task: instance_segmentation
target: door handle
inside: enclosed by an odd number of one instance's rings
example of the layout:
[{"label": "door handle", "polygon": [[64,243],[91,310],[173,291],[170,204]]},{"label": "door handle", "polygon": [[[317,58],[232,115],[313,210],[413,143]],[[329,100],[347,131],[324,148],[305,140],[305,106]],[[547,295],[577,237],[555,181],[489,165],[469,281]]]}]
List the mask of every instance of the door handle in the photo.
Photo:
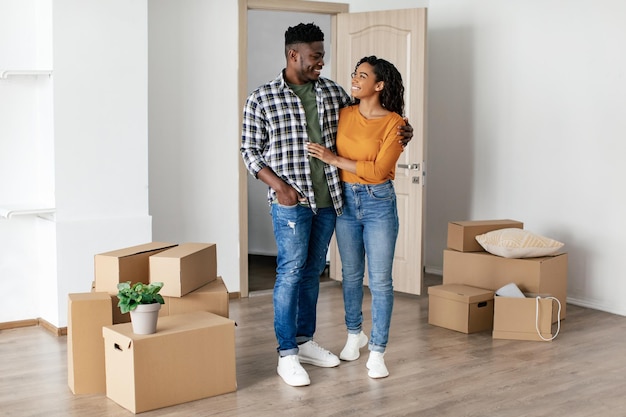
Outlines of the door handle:
[{"label": "door handle", "polygon": [[408,169],[413,170],[419,170],[420,168],[420,164],[418,163],[414,163],[416,164],[397,164],[397,167],[400,168]]}]

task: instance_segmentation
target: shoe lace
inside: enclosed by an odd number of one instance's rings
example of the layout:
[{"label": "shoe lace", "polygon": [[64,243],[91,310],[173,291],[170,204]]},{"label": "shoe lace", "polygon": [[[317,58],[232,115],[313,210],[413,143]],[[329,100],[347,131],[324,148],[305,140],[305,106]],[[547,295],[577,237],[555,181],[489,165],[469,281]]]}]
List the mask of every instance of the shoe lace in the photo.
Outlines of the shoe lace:
[{"label": "shoe lace", "polygon": [[312,339],[309,343],[310,348],[314,350],[316,350],[321,353],[327,354],[330,353],[330,352],[322,347],[316,342],[313,340]]},{"label": "shoe lace", "polygon": [[298,367],[299,363],[299,362],[296,356],[294,355],[290,355],[287,359],[287,365],[289,369],[293,372]]}]

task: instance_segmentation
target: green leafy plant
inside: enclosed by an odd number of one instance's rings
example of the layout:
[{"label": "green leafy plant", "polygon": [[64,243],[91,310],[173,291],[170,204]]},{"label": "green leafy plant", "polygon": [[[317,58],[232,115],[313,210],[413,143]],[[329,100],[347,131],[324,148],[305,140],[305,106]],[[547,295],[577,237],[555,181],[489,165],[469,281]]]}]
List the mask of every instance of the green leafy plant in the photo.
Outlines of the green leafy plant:
[{"label": "green leafy plant", "polygon": [[127,313],[136,309],[139,304],[150,304],[157,303],[164,304],[164,300],[162,296],[159,292],[163,286],[163,282],[155,282],[148,284],[140,282],[131,285],[131,281],[117,284],[118,292],[118,306],[123,314]]}]

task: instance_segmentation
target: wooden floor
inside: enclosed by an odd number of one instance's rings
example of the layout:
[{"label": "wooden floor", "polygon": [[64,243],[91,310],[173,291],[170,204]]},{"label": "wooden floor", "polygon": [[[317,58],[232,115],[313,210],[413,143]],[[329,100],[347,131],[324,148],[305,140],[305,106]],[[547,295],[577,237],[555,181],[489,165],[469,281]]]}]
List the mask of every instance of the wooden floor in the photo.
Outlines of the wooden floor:
[{"label": "wooden floor", "polygon": [[[428,296],[396,296],[386,361],[391,374],[387,379],[375,380],[368,378],[365,367],[367,353],[355,362],[342,362],[338,368],[326,369],[305,365],[312,380],[311,386],[298,388],[287,386],[276,374],[276,358],[272,319],[271,293],[263,292],[245,299],[231,300],[231,318],[237,322],[236,341],[238,390],[233,393],[144,413],[145,417],[160,416],[425,416],[490,416],[507,417],[534,416],[601,417],[626,416],[626,318],[570,305],[559,336],[552,342],[536,342],[493,340],[489,332],[470,335],[432,326],[427,323]],[[132,414],[102,395],[73,395],[67,386],[66,337],[57,337],[38,327],[0,331],[0,416],[128,416]],[[338,354],[345,340],[341,287],[335,282],[322,283],[318,311],[318,329],[315,340]],[[369,296],[365,298],[366,331],[370,328]]]}]

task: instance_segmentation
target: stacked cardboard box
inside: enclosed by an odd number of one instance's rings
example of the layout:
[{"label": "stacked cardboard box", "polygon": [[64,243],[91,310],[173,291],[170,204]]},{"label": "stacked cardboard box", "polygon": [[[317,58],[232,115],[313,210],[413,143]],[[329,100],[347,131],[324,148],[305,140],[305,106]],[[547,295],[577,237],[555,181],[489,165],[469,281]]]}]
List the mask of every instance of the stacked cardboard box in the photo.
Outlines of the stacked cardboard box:
[{"label": "stacked cardboard box", "polygon": [[159,318],[156,333],[149,335],[137,335],[133,333],[131,324],[127,323],[102,327],[106,362],[106,393],[107,397],[134,413],[142,412],[235,391],[236,387],[234,322],[209,312],[197,312]]},{"label": "stacked cardboard box", "polygon": [[429,323],[438,326],[469,334],[486,330],[491,330],[493,325],[494,299],[493,291],[462,285],[450,284],[429,287]]},{"label": "stacked cardboard box", "polygon": [[506,219],[502,220],[465,221],[453,221],[448,223],[447,248],[462,252],[484,252],[482,246],[476,241],[475,237],[482,234],[492,231],[507,228],[516,228],[523,229],[523,223],[515,220]]},{"label": "stacked cardboard box", "polygon": [[108,293],[89,292],[68,294],[68,325],[67,332],[68,384],[73,394],[93,394],[105,392],[105,376],[104,347],[102,341],[101,327],[112,324],[112,307]]},{"label": "stacked cardboard box", "polygon": [[187,294],[183,297],[174,297],[164,296],[165,303],[160,310],[159,315],[164,316],[188,313],[196,311],[207,311],[228,318],[229,316],[229,295],[222,278],[218,276],[215,280]]},{"label": "stacked cardboard box", "polygon": [[163,282],[164,286],[160,292],[164,296],[181,297],[217,279],[216,244],[186,243],[153,255],[149,257],[150,282]]},{"label": "stacked cardboard box", "polygon": [[184,243],[179,245],[168,243],[153,242],[147,244],[130,247],[96,255],[94,259],[95,271],[94,291],[102,291],[110,294],[112,306],[113,324],[117,324],[130,322],[130,314],[122,314],[117,306],[117,284],[121,282],[164,282],[164,287],[159,293],[164,296],[165,302],[160,311],[160,316],[198,311],[209,311],[228,318],[228,292],[221,277],[217,277],[216,245],[211,243]]},{"label": "stacked cardboard box", "polygon": [[117,250],[95,255],[94,262],[95,288],[96,292],[107,292],[111,294],[118,294],[117,284],[127,281],[149,283],[150,278],[149,263],[149,257],[176,246],[175,244],[158,242],[149,243]]},{"label": "stacked cardboard box", "polygon": [[445,249],[444,253],[443,284],[463,284],[487,289],[496,290],[510,283],[515,283],[524,294],[528,292],[551,295],[560,300],[562,307],[562,318],[566,317],[567,270],[568,255],[565,253],[554,256],[534,258],[524,258],[518,259],[501,257],[484,252],[466,253]]},{"label": "stacked cardboard box", "polygon": [[[505,258],[488,253],[478,243],[474,237],[491,231],[508,228],[523,228],[523,223],[515,220],[467,221],[449,222],[447,247],[444,251],[443,276],[443,286],[459,285],[493,292],[507,284],[514,283],[525,293],[535,293],[544,296],[552,296],[559,300],[561,307],[560,318],[551,313],[544,313],[540,320],[547,320],[553,323],[566,317],[567,273],[567,252],[552,256],[533,258]],[[493,322],[494,338],[507,338],[525,340],[541,340],[533,324],[532,328],[522,323],[535,322],[535,297],[521,302],[503,300],[496,296],[493,306],[494,318]],[[436,297],[442,293],[435,290],[434,294],[429,296],[429,302],[442,303]],[[552,300],[540,300],[539,304],[545,308],[552,304]],[[550,335],[550,329],[544,326],[541,330],[542,335]],[[471,305],[470,299],[466,297],[465,303]],[[449,309],[448,314],[458,314]],[[439,310],[439,315],[445,314]]]},{"label": "stacked cardboard box", "polygon": [[[94,259],[95,270],[91,293],[70,294],[68,301],[68,384],[74,393],[106,393],[117,402],[135,412],[179,403],[234,390],[234,337],[231,344],[229,326],[234,327],[234,322],[229,319],[229,294],[222,278],[217,276],[216,245],[203,243],[176,244],[154,242],[96,255]],[[138,342],[146,337],[137,335],[132,344],[146,347],[154,357],[169,359],[173,352],[160,352],[175,347],[194,361],[205,361],[204,355],[209,351],[216,355],[216,361],[225,361],[216,369],[225,371],[218,374],[206,372],[201,382],[206,385],[206,377],[212,381],[201,390],[171,390],[170,394],[155,397],[144,393],[148,383],[140,382],[141,390],[126,383],[120,388],[117,382],[113,385],[107,383],[109,379],[127,380],[128,375],[110,375],[110,372],[133,372],[132,366],[147,366],[141,360],[125,359],[127,366],[121,371],[116,367],[110,368],[107,363],[105,372],[105,346],[102,336],[112,338],[118,332],[133,339],[130,314],[122,314],[117,304],[117,284],[126,281],[147,283],[159,281],[165,283],[161,292],[166,303],[161,307],[157,335],[151,335],[150,342]],[[210,334],[210,346],[196,341],[197,349],[183,348],[188,337],[206,339],[205,334]],[[121,349],[130,349],[129,345],[114,343]],[[120,356],[107,353],[107,357],[116,358]],[[167,374],[170,378],[177,367]],[[135,346],[134,352],[140,352],[139,346]]]},{"label": "stacked cardboard box", "polygon": [[143,244],[94,255],[94,275],[95,279],[92,287],[92,291],[109,293],[111,299],[113,319],[113,324],[130,322],[130,315],[121,313],[118,307],[117,288],[117,284],[128,281],[150,283],[149,257],[158,253],[177,246],[176,244],[160,242],[151,242]]}]

